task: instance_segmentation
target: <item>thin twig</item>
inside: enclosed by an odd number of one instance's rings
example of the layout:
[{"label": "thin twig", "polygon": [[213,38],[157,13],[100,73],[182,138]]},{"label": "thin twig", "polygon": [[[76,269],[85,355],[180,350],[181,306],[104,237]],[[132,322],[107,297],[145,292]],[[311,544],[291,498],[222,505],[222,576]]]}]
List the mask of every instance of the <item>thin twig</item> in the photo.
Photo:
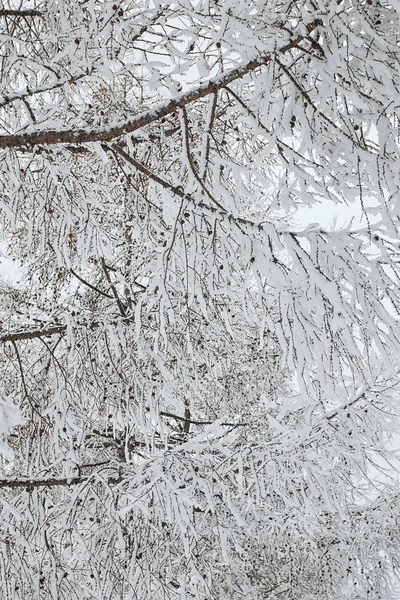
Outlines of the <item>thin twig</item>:
[{"label": "thin twig", "polygon": [[201,187],[203,191],[207,196],[222,212],[226,212],[225,207],[218,202],[210,192],[206,186],[202,178],[198,174],[190,152],[189,129],[189,124],[188,119],[187,112],[185,107],[182,108],[183,124],[183,133],[184,145],[188,162],[193,175]]},{"label": "thin twig", "polygon": [[101,261],[102,267],[105,274],[106,278],[113,293],[116,302],[120,313],[123,318],[126,318],[127,316],[126,310],[120,299],[117,291],[116,288],[111,279],[108,268],[103,257],[102,256]]},{"label": "thin twig", "polygon": [[216,112],[216,110],[218,99],[218,95],[219,94],[215,93],[212,98],[211,103],[211,108],[205,134],[205,150],[203,158],[201,178],[204,183],[207,177],[207,169],[209,160],[211,141],[211,134]]},{"label": "thin twig", "polygon": [[[187,423],[200,426],[207,425],[211,425],[216,421],[201,421],[197,420],[189,419],[185,416],[184,417],[168,412],[164,411],[160,411],[159,415],[163,416]],[[242,423],[221,423],[220,425],[228,427],[243,427],[248,426],[248,423]]]},{"label": "thin twig", "polygon": [[72,275],[73,275],[80,281],[85,285],[96,292],[105,297],[111,299],[113,298],[113,296],[101,290],[95,286],[91,284],[85,280],[71,268],[70,271]]}]

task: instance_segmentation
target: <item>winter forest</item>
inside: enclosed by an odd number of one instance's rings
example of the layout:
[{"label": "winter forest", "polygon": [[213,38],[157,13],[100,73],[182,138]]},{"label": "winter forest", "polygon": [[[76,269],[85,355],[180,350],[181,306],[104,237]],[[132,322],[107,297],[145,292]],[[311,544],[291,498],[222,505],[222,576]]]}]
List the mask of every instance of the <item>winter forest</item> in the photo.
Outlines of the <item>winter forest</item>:
[{"label": "winter forest", "polygon": [[0,598],[7,600],[392,600],[400,597],[400,480],[396,450],[400,445],[400,1],[392,0],[3,0],[0,8],[0,386]]}]

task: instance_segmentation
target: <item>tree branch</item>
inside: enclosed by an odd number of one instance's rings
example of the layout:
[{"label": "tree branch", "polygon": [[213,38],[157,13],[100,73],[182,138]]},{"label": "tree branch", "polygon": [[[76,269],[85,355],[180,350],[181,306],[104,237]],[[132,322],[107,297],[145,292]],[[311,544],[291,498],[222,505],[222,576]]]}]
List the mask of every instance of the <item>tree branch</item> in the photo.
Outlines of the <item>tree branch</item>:
[{"label": "tree branch", "polygon": [[19,17],[23,18],[32,17],[43,17],[43,12],[33,9],[17,10],[19,9],[0,9],[0,17]]},{"label": "tree branch", "polygon": [[182,108],[183,124],[183,134],[184,146],[188,162],[193,175],[196,180],[200,185],[203,191],[207,196],[222,212],[226,212],[225,207],[219,203],[217,199],[213,197],[213,196],[207,188],[203,180],[198,173],[196,167],[192,158],[190,149],[189,132],[189,123],[186,109],[185,107]]},{"label": "tree branch", "polygon": [[103,257],[102,256],[101,261],[102,267],[106,278],[109,285],[112,291],[120,313],[124,320],[127,316],[126,309],[120,299],[116,288],[111,279],[108,268]]},{"label": "tree branch", "polygon": [[0,108],[4,107],[11,103],[19,100],[22,101],[34,95],[53,91],[62,87],[66,84],[73,84],[84,78],[91,74],[91,72],[85,72],[75,76],[60,79],[55,82],[48,83],[33,89],[26,88],[22,91],[13,94],[7,95],[2,95],[2,99],[0,101]]},{"label": "tree branch", "polygon": [[91,284],[85,280],[77,273],[71,268],[70,270],[71,274],[75,276],[82,283],[94,291],[103,296],[110,299],[113,299],[113,296],[101,290],[95,286]]},{"label": "tree branch", "polygon": [[350,407],[359,402],[363,400],[367,400],[366,396],[366,392],[365,390],[361,391],[361,392],[348,402],[339,408],[330,413],[331,414],[326,415],[326,420],[330,420],[336,418],[339,414],[339,412],[348,410]]},{"label": "tree branch", "polygon": [[[0,488],[25,488],[29,490],[42,487],[54,487],[78,485],[86,482],[91,478],[93,478],[93,475],[63,478],[56,478],[40,479],[36,480],[32,479],[0,479]],[[122,475],[112,477],[108,477],[106,481],[110,485],[117,484],[122,481]]]},{"label": "tree branch", "polygon": [[[0,149],[11,148],[28,148],[38,145],[49,145],[70,143],[75,144],[104,141],[109,141],[126,134],[132,133],[171,114],[181,108],[191,103],[216,92],[227,85],[243,77],[249,73],[269,63],[274,57],[276,53],[271,53],[252,60],[242,65],[205,82],[194,89],[180,95],[176,98],[161,104],[136,116],[132,119],[102,129],[54,130],[35,131],[31,133],[6,135],[0,136]],[[294,48],[297,44],[308,36],[295,36],[297,37],[281,48],[276,52],[283,54]],[[307,35],[322,23],[318,18],[307,27]]]},{"label": "tree branch", "polygon": [[211,143],[211,137],[213,125],[215,118],[218,99],[218,94],[214,94],[211,100],[211,106],[205,133],[205,148],[202,162],[201,167],[201,178],[204,183],[207,177],[207,170],[209,159]]},{"label": "tree branch", "polygon": [[[120,155],[140,172],[165,189],[169,190],[178,197],[193,203],[198,208],[209,211],[213,215],[217,214],[239,225],[246,225],[259,231],[265,231],[265,225],[257,223],[229,213],[224,207],[217,208],[202,201],[198,201],[192,196],[184,191],[181,187],[172,185],[151,171],[145,166],[137,161],[120,147],[120,146],[114,143],[111,147],[112,150]],[[107,150],[110,149],[106,144],[103,149]]]},{"label": "tree branch", "polygon": [[[214,420],[206,421],[200,421],[191,419],[187,417],[183,417],[169,412],[164,411],[160,411],[160,416],[164,416],[169,418],[173,418],[175,420],[190,424],[201,426],[204,425],[211,425],[215,422]],[[221,426],[232,427],[243,427],[248,426],[248,423],[242,423],[222,423]]]},{"label": "tree branch", "polygon": [[21,331],[20,332],[6,333],[0,335],[0,344],[8,342],[13,342],[21,340],[27,340],[44,337],[51,336],[57,334],[64,334],[67,328],[66,325],[51,326],[41,329],[36,329]]}]

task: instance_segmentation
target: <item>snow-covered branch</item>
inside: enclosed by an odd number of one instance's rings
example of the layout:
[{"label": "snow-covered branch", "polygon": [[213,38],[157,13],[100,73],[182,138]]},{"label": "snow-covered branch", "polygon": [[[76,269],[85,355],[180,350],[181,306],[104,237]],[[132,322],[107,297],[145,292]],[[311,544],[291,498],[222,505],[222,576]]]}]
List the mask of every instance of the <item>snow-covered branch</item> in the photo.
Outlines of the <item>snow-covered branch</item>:
[{"label": "snow-covered branch", "polygon": [[[264,66],[275,59],[273,53],[266,55],[260,56],[211,79],[192,89],[156,106],[125,121],[112,124],[104,128],[91,129],[49,130],[42,130],[20,134],[0,135],[0,149],[10,148],[29,148],[39,145],[70,144],[80,144],[94,142],[104,142],[113,140],[124,135],[130,134],[144,127],[160,120],[174,113],[179,109],[217,92],[233,82],[241,79],[250,73]],[[283,54],[297,46],[304,36],[296,36],[293,40],[279,48],[275,53]],[[308,31],[312,31],[321,23],[318,18],[308,26]],[[25,93],[22,98],[26,97]]]}]

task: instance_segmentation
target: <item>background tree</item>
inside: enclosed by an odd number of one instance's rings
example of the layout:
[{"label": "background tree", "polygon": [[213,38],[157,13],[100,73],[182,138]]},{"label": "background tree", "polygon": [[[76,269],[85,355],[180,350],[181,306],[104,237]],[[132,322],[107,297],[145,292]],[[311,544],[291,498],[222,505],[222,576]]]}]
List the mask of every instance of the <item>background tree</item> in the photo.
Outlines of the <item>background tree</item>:
[{"label": "background tree", "polygon": [[[50,2],[4,2],[1,9],[0,186],[1,228],[4,250],[20,269],[20,283],[1,283],[1,353],[3,453],[1,487],[0,586],[4,598],[101,598],[292,599],[393,598],[399,546],[397,486],[371,480],[371,464],[384,470],[390,433],[397,425],[398,364],[399,356],[398,180],[399,8],[395,2],[222,0],[167,3],[154,1],[58,0]],[[336,203],[362,219],[330,231],[299,218],[301,208],[320,206],[329,212]]]}]

